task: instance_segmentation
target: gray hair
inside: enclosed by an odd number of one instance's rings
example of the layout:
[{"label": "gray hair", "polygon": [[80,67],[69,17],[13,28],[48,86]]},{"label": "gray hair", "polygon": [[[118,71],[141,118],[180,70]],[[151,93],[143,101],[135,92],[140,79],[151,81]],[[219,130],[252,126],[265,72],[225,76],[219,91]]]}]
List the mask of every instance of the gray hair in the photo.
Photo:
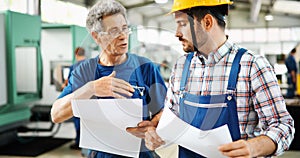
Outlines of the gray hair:
[{"label": "gray hair", "polygon": [[114,0],[101,0],[95,4],[91,9],[88,14],[86,21],[86,27],[89,32],[101,31],[103,30],[102,21],[103,17],[112,15],[120,13],[124,16],[125,20],[127,21],[126,9],[118,2]]}]

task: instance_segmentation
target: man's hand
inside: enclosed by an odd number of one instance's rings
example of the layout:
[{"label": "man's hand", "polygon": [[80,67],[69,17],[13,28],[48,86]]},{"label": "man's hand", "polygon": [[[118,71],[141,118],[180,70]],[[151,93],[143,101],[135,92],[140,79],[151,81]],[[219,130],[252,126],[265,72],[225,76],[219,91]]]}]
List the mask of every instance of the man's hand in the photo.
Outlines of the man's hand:
[{"label": "man's hand", "polygon": [[160,146],[161,145],[166,143],[157,135],[157,134],[155,130],[157,126],[163,111],[163,109],[153,117],[151,121],[143,121],[139,123],[138,123],[137,127],[129,127],[125,130],[135,136],[140,138],[145,139],[145,143],[147,148],[151,150],[154,150]]},{"label": "man's hand", "polygon": [[149,127],[154,127],[154,124],[150,121],[143,121],[139,123],[138,123],[137,127],[130,127],[126,128],[126,131],[137,137],[144,139],[145,137],[145,133]]},{"label": "man's hand", "polygon": [[249,158],[254,157],[250,154],[253,152],[249,143],[245,140],[240,140],[227,144],[220,146],[219,149],[222,153],[224,156],[231,157]]},{"label": "man's hand", "polygon": [[121,95],[129,96],[129,97],[133,95],[132,93],[135,91],[133,87],[127,82],[123,80],[116,78],[115,77],[116,74],[114,70],[109,76],[101,77],[100,79],[93,81],[93,89],[94,95],[101,97],[110,97],[121,98],[125,98],[125,97]]},{"label": "man's hand", "polygon": [[276,144],[267,136],[262,135],[248,140],[240,140],[230,143],[219,146],[219,151],[225,156],[235,158],[248,158],[261,156],[265,156],[272,155],[276,150]]},{"label": "man's hand", "polygon": [[156,132],[156,127],[152,126],[154,127],[149,127],[146,133],[145,134],[145,143],[146,147],[150,150],[154,150],[164,144],[166,143],[160,138]]}]

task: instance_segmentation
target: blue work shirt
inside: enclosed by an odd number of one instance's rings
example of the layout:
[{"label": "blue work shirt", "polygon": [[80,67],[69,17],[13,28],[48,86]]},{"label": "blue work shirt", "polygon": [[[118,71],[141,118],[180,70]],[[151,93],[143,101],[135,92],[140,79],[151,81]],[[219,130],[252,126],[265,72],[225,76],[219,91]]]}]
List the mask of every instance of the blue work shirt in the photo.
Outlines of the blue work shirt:
[{"label": "blue work shirt", "polygon": [[[63,97],[73,92],[87,83],[91,81],[96,80],[104,76],[108,76],[110,74],[114,71],[116,71],[116,78],[122,79],[130,83],[131,85],[145,88],[143,92],[136,89],[132,97],[130,98],[139,98],[143,99],[143,120],[149,120],[162,109],[164,105],[164,101],[166,93],[166,87],[157,67],[149,59],[142,57],[138,56],[134,54],[127,53],[127,60],[123,63],[119,65],[113,66],[104,66],[99,64],[99,57],[94,58],[86,60],[74,69],[70,78],[68,84],[64,89],[60,95],[59,98]],[[104,155],[114,155],[108,153],[100,152],[97,154]],[[107,98],[113,98],[111,97],[95,97],[103,99]],[[141,157],[152,157],[150,156],[140,156]],[[144,155],[152,155],[150,154],[141,154]],[[140,149],[144,151],[146,149]]]},{"label": "blue work shirt", "polygon": [[295,71],[296,74],[297,72],[297,64],[295,59],[294,56],[290,55],[289,55],[285,62],[285,64],[288,70],[288,73],[291,73],[291,71]]}]

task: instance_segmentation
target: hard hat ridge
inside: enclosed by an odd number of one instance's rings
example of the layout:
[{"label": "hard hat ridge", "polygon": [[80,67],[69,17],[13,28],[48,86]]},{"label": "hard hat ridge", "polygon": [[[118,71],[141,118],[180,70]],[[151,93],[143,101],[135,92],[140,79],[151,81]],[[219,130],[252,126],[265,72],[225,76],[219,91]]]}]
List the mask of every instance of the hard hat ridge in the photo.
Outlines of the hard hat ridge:
[{"label": "hard hat ridge", "polygon": [[229,0],[174,0],[174,1],[171,12],[172,13],[176,11],[184,10],[187,9],[200,6],[215,6],[227,4],[230,5],[234,3]]}]

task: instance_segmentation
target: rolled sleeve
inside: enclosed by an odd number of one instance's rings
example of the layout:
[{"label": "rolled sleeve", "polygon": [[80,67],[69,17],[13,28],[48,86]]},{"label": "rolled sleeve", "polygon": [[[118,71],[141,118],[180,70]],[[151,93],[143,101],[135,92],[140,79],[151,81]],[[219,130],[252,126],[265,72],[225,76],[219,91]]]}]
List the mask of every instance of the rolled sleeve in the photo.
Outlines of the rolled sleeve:
[{"label": "rolled sleeve", "polygon": [[283,98],[274,73],[272,68],[269,64],[265,59],[266,58],[261,57],[253,64],[251,84],[253,88],[253,96],[254,108],[258,115],[259,121],[262,125],[260,134],[265,135],[272,139],[277,146],[277,149],[274,155],[280,155],[288,149],[294,137],[295,130],[294,127],[294,120],[288,112],[286,108],[285,102]]},{"label": "rolled sleeve", "polygon": [[284,151],[288,150],[291,143],[294,137],[295,129],[293,128],[294,126],[294,122],[290,115],[286,115],[285,117],[281,117],[281,120],[284,122],[277,121],[277,123],[274,122],[269,128],[264,131],[263,131],[262,135],[265,135],[272,139],[276,144],[277,146],[276,152],[273,154],[276,156],[280,155],[284,153]]}]

